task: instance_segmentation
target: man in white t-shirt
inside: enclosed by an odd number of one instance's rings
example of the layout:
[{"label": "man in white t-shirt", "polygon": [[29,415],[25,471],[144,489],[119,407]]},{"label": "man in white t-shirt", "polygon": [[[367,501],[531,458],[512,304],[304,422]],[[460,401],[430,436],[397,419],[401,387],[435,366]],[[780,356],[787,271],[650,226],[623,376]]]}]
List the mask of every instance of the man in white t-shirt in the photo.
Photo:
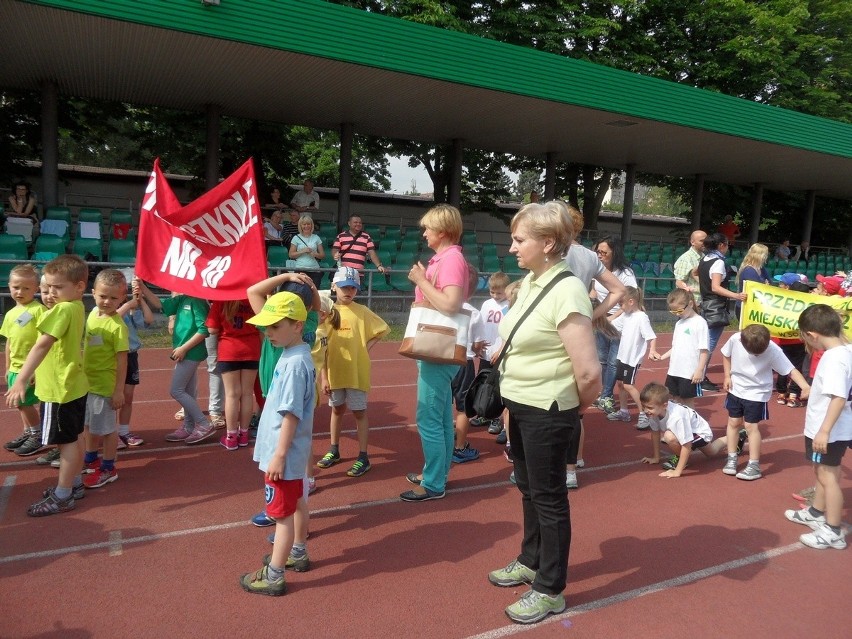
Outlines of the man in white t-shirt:
[{"label": "man in white t-shirt", "polygon": [[[716,456],[727,448],[728,438],[724,437],[714,440],[712,431],[708,423],[693,409],[670,400],[668,388],[658,383],[652,382],[645,386],[640,393],[642,408],[650,419],[653,449],[653,456],[642,458],[643,463],[655,464],[660,462],[660,439],[666,442],[674,454],[669,460],[663,463],[664,471],[658,476],[668,478],[680,477],[687,466],[689,456],[692,450],[698,449],[707,457]],[[740,435],[738,449],[742,448],[746,435],[744,430]]]},{"label": "man in white t-shirt", "polygon": [[[770,341],[770,334],[766,326],[754,324],[744,328],[742,332],[734,334],[722,347],[723,364],[725,375],[723,387],[727,392],[725,406],[728,411],[727,434],[729,444],[727,460],[722,472],[747,481],[759,479],[762,475],[759,464],[761,441],[759,422],[768,418],[768,405],[773,389],[773,371],[783,376],[789,375],[800,386],[802,395],[806,398],[810,388],[802,374],[796,370],[778,345]],[[745,469],[737,473],[737,453],[731,441],[744,426],[747,432],[749,447],[749,460]]]},{"label": "man in white t-shirt", "polygon": [[306,179],[301,190],[297,191],[291,201],[290,206],[301,214],[306,212],[310,213],[319,209],[320,201],[319,197],[314,189],[314,185],[312,179]]}]

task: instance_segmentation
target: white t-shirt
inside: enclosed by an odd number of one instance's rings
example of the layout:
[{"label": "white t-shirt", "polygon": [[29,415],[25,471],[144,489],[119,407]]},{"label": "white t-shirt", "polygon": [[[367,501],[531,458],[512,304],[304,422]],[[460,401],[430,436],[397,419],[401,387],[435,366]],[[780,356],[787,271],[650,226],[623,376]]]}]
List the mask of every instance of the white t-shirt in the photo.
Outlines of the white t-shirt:
[{"label": "white t-shirt", "polygon": [[565,258],[567,264],[570,271],[577,276],[587,289],[591,286],[592,280],[601,274],[605,268],[595,252],[579,244],[572,244]]},{"label": "white t-shirt", "polygon": [[476,356],[471,345],[484,340],[483,334],[485,329],[480,312],[473,306],[467,302],[464,302],[462,308],[471,312],[471,316],[468,335],[467,354],[467,359],[471,359]]},{"label": "white t-shirt", "polygon": [[710,275],[715,274],[720,274],[724,280],[726,272],[726,264],[724,259],[718,259],[718,255],[713,254],[704,255],[703,261],[717,260],[710,266],[709,273]]},{"label": "white t-shirt", "polygon": [[850,407],[850,392],[852,392],[852,346],[846,345],[828,349],[819,361],[808,400],[804,432],[807,437],[814,438],[819,431],[833,396],[846,397],[846,403],[829,436],[829,442],[852,440],[852,407]]},{"label": "white t-shirt", "polygon": [[498,335],[499,324],[509,309],[508,299],[499,302],[491,298],[483,302],[479,312],[481,316],[481,321],[484,329],[483,334],[483,339],[490,344],[485,351],[485,359],[489,361],[494,353],[498,352],[502,341]]},{"label": "white t-shirt", "polygon": [[659,420],[660,429],[671,431],[681,445],[692,442],[696,434],[707,442],[711,442],[713,438],[712,431],[707,421],[700,416],[694,409],[669,400],[667,407],[666,415]]},{"label": "white t-shirt", "polygon": [[319,196],[315,190],[308,194],[302,189],[297,191],[291,201],[291,206],[308,207],[312,205],[318,209],[320,205]]},{"label": "white t-shirt", "polygon": [[[615,271],[613,274],[626,286],[632,286],[638,288],[638,284],[635,275],[632,270],[628,268],[622,271]],[[609,292],[600,282],[594,279],[594,288],[598,301],[601,302],[606,298]],[[623,314],[613,320],[611,324],[617,331],[621,332],[623,326],[624,318]],[[616,304],[608,313],[612,314],[620,310],[620,305]]]},{"label": "white t-shirt", "polygon": [[640,364],[646,353],[648,341],[657,338],[652,328],[647,314],[641,310],[630,313],[625,313],[622,334],[617,353],[617,360],[629,366],[634,367]]},{"label": "white t-shirt", "polygon": [[788,375],[793,370],[793,366],[782,350],[777,344],[770,342],[766,350],[758,356],[750,353],[742,346],[741,333],[735,333],[722,347],[722,355],[731,359],[731,393],[740,399],[764,403],[770,400],[773,388],[773,370],[781,375]]},{"label": "white t-shirt", "polygon": [[694,315],[688,318],[682,318],[677,321],[673,330],[672,349],[669,359],[668,375],[687,379],[691,379],[698,366],[700,353],[701,350],[708,350],[709,339],[707,323],[702,316]]}]

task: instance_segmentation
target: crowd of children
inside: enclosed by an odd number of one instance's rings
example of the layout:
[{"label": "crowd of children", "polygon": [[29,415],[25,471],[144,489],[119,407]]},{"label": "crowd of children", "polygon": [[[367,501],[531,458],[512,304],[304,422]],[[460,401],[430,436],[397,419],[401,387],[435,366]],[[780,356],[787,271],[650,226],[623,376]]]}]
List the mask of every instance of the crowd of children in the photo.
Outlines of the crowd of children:
[{"label": "crowd of children", "polygon": [[[152,308],[174,317],[171,395],[181,406],[184,423],[164,439],[193,445],[213,436],[218,425],[200,409],[197,398],[197,368],[210,357],[206,339],[216,336],[215,370],[224,384],[224,432],[219,443],[230,452],[248,446],[250,425],[258,423],[254,457],[265,477],[265,509],[251,520],[258,526],[274,525],[272,554],[265,557],[261,568],[240,578],[244,590],[277,596],[286,592],[284,570],[307,571],[308,497],[315,487],[314,468],[326,469],[340,462],[342,421],[348,409],[354,414],[359,452],[346,474],[356,479],[369,471],[367,401],[371,383],[370,348],[390,330],[379,316],[355,301],[360,287],[359,271],[343,266],[334,274],[331,294],[319,292],[310,276],[285,273],[250,286],[243,300],[212,303],[178,293],[159,299],[143,282],[110,268],[98,272],[91,292],[95,306],[86,318],[82,301],[89,275],[85,261],[66,254],[46,264],[42,277],[31,264],[12,268],[8,285],[15,307],[5,314],[0,332],[6,339],[7,404],[20,412],[23,431],[4,446],[23,458],[55,445],[37,461],[59,467],[57,486],[46,489],[27,511],[33,517],[70,511],[88,488],[98,488],[118,480],[117,451],[144,441],[129,431],[135,386],[139,384],[139,329],[153,322]],[[621,303],[625,319],[617,364],[620,410],[607,416],[612,421],[631,421],[628,397],[639,407],[637,429],[651,431],[652,454],[642,462],[663,465],[662,478],[682,477],[694,448],[708,457],[726,455],[722,472],[748,482],[764,477],[760,467],[761,423],[767,419],[776,376],[795,390],[784,393],[784,403],[793,407],[808,399],[805,421],[805,451],[817,478],[811,506],[785,513],[788,520],[811,527],[801,542],[816,548],[844,548],[846,544],[840,520],[844,500],[839,485],[841,459],[852,442],[852,349],[845,340],[839,314],[824,304],[806,308],[799,320],[803,348],[812,355],[810,375],[803,374],[791,360],[792,351],[771,341],[768,329],[754,324],[731,336],[722,349],[728,417],[726,435],[714,440],[710,425],[694,408],[709,357],[707,327],[690,292],[675,288],[667,297],[668,310],[676,317],[671,349],[660,354],[639,288],[628,287]],[[476,371],[490,366],[502,347],[496,332],[510,305],[512,284],[504,273],[488,277],[489,298],[478,309],[465,302],[472,317],[467,360],[452,383],[457,412],[454,463],[467,463],[480,455],[466,440],[470,424],[487,425],[512,458],[502,419],[469,421],[463,410],[464,397]],[[322,397],[331,408],[329,451],[315,463],[312,457],[313,414]],[[635,379],[644,357],[669,362],[665,384],[649,383],[639,392]],[[748,461],[740,471],[737,458],[748,442]],[[471,292],[480,279],[470,266]],[[661,440],[671,449],[671,456],[661,455]],[[419,483],[421,477],[411,474],[408,481]]]}]

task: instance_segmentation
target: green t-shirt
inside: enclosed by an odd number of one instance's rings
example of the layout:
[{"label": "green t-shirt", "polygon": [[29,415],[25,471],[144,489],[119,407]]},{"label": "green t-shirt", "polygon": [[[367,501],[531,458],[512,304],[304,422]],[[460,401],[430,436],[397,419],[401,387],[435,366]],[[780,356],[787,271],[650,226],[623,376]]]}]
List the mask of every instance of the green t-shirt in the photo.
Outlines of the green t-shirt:
[{"label": "green t-shirt", "polygon": [[[181,346],[191,339],[195,334],[199,333],[207,337],[209,332],[205,324],[209,310],[207,301],[181,294],[174,297],[161,299],[163,313],[167,316],[175,315],[175,323],[173,333],[173,348]],[[194,361],[201,361],[207,358],[207,350],[203,341],[187,352],[186,359]]]},{"label": "green t-shirt", "polygon": [[7,312],[0,327],[0,335],[6,337],[10,360],[9,372],[20,372],[27,356],[35,344],[39,336],[37,325],[39,319],[48,310],[39,302],[34,300],[25,306],[17,305]]},{"label": "green t-shirt", "polygon": [[90,313],[87,320],[83,359],[84,370],[90,387],[90,392],[107,397],[112,396],[115,388],[117,366],[116,353],[129,352],[129,332],[126,324],[118,314],[108,316],[98,317],[99,311],[96,307]]},{"label": "green t-shirt", "polygon": [[70,302],[60,302],[42,315],[38,322],[37,327],[40,333],[49,335],[57,339],[36,371],[36,393],[40,400],[45,402],[66,403],[84,396],[88,391],[88,382],[83,370],[82,345],[85,327],[85,311],[82,301],[77,300]]},{"label": "green t-shirt", "polygon": [[[272,380],[275,368],[283,350],[283,347],[275,347],[264,337],[262,341],[258,375],[262,393],[265,398]],[[311,340],[309,345],[313,346],[313,339],[316,333],[319,321],[319,314],[313,310],[309,310],[303,328],[303,337],[307,338]]]}]

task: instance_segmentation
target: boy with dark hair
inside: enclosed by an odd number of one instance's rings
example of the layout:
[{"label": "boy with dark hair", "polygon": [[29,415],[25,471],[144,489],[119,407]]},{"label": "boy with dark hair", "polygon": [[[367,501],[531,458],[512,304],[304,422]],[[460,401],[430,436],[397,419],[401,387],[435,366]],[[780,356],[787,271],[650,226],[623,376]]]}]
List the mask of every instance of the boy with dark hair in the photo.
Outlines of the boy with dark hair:
[{"label": "boy with dark hair", "polygon": [[840,485],[841,464],[845,452],[852,444],[852,406],[849,401],[852,390],[852,349],[845,338],[841,319],[838,313],[827,305],[818,304],[805,309],[799,317],[799,327],[802,339],[809,350],[825,350],[815,372],[807,409],[804,429],[806,458],[812,463],[816,478],[816,489],[812,506],[802,510],[786,510],[785,515],[788,520],[811,527],[813,532],[800,535],[800,541],[807,546],[818,549],[843,549],[847,546],[841,518],[844,500]]},{"label": "boy with dark hair", "polygon": [[[39,273],[31,264],[21,264],[12,269],[9,276],[9,292],[16,306],[8,311],[3,318],[0,334],[6,338],[5,355],[5,364],[7,388],[12,387],[29,353],[38,339],[37,321],[47,309],[34,298],[39,289]],[[33,455],[43,448],[41,440],[41,426],[37,407],[39,400],[35,392],[35,387],[31,382],[26,389],[26,396],[17,407],[23,423],[23,432],[17,437],[6,443],[4,448],[21,456]]]},{"label": "boy with dark hair", "polygon": [[301,299],[293,293],[283,291],[268,298],[259,313],[247,321],[257,326],[265,327],[266,336],[274,346],[284,348],[277,364],[260,420],[254,454],[254,459],[265,474],[266,516],[274,520],[276,526],[272,553],[259,570],[243,575],[240,581],[244,590],[251,593],[278,596],[286,593],[284,571],[294,541],[295,531],[294,515],[297,510],[307,511],[303,488],[305,471],[311,452],[316,374],[309,347],[301,337],[307,311]]},{"label": "boy with dark hair", "polygon": [[[723,364],[725,376],[723,386],[727,393],[725,406],[729,414],[727,429],[728,452],[727,461],[721,472],[748,481],[759,479],[762,475],[759,464],[761,440],[759,422],[768,419],[768,403],[771,398],[773,387],[773,371],[779,375],[789,375],[800,389],[800,397],[807,398],[810,388],[806,380],[785,355],[780,346],[770,341],[770,334],[767,328],[761,325],[754,324],[746,327],[739,333],[732,335],[722,348]],[[749,460],[745,469],[737,473],[737,453],[733,439],[744,426],[748,435],[749,451]]]},{"label": "boy with dark hair", "polygon": [[[660,442],[661,436],[675,454],[663,465],[664,471],[659,476],[669,478],[680,477],[686,467],[689,456],[693,449],[700,450],[707,458],[717,455],[727,447],[727,436],[713,440],[713,434],[708,423],[693,408],[669,400],[669,390],[661,384],[652,382],[646,385],[639,394],[642,408],[649,417],[654,455],[650,458],[646,457],[642,459],[643,463],[660,463]],[[741,450],[746,437],[746,431],[740,431],[737,450]]]},{"label": "boy with dark hair", "polygon": [[15,381],[6,394],[8,407],[17,407],[25,399],[28,385],[34,373],[36,377],[36,395],[44,402],[42,426],[42,444],[56,444],[60,451],[60,467],[57,487],[45,489],[42,499],[28,507],[27,515],[44,516],[69,511],[75,507],[75,500],[83,497],[85,492],[81,476],[83,451],[78,438],[83,431],[88,383],[84,372],[80,346],[85,326],[85,313],[82,299],[88,280],[88,267],[78,255],[62,255],[47,263],[44,268],[44,279],[56,304],[38,320],[37,327],[41,334],[26,359]]}]

